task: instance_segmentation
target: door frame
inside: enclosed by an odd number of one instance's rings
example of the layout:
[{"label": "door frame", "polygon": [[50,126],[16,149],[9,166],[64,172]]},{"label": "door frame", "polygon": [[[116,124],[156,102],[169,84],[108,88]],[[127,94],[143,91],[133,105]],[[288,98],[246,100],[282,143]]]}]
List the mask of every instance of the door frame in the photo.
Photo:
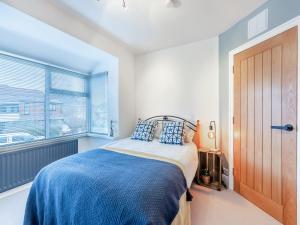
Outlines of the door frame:
[{"label": "door frame", "polygon": [[[297,126],[299,130],[300,124],[300,62],[300,16],[298,16],[280,25],[261,35],[238,47],[234,49],[229,52],[229,84],[228,82],[229,91],[228,102],[229,100],[228,127],[228,138],[229,150],[228,154],[229,160],[229,189],[233,191],[234,183],[233,171],[234,153],[234,145],[233,134],[234,130],[233,126],[234,106],[234,75],[233,71],[234,61],[234,55],[235,55],[262,42],[267,40],[296,26],[298,27],[298,64],[297,99]],[[300,179],[297,179],[297,225],[300,225],[300,212]],[[300,173],[300,129],[297,133],[297,177]]]}]

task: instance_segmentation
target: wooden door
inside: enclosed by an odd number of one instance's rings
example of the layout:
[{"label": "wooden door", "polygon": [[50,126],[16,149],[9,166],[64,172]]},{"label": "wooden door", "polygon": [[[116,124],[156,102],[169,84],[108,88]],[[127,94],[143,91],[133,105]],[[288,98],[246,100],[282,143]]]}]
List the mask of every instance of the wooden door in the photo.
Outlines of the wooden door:
[{"label": "wooden door", "polygon": [[[297,110],[297,51],[298,47],[297,38],[297,28],[295,27],[264,42],[257,45],[234,56],[234,190],[281,222],[286,225],[296,225],[296,154],[297,142],[296,138]],[[282,126],[290,123],[295,128],[291,131],[283,130],[270,126]]]}]

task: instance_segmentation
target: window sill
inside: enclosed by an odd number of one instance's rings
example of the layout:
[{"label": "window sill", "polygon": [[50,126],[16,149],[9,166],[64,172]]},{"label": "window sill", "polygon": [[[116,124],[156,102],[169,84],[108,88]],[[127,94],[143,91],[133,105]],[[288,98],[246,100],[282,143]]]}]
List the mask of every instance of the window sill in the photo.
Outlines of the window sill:
[{"label": "window sill", "polygon": [[101,139],[115,140],[118,138],[116,137],[112,137],[108,135],[104,134],[91,133],[87,133],[87,136],[90,137],[103,138]]}]

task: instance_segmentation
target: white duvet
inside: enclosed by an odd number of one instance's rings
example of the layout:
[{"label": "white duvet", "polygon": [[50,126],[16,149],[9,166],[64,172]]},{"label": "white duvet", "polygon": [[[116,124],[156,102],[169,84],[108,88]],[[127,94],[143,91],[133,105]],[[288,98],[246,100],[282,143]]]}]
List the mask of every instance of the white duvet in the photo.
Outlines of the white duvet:
[{"label": "white duvet", "polygon": [[129,138],[125,138],[127,139],[122,139],[109,144],[104,146],[109,148],[122,149],[125,154],[127,149],[128,150],[147,154],[148,155],[152,155],[158,157],[167,158],[173,161],[177,163],[175,164],[180,164],[187,182],[188,187],[190,187],[194,178],[197,169],[198,163],[197,149],[195,143],[186,143],[183,145],[176,145],[164,144],[160,143],[156,138],[151,142],[147,142],[143,141],[133,140]]}]

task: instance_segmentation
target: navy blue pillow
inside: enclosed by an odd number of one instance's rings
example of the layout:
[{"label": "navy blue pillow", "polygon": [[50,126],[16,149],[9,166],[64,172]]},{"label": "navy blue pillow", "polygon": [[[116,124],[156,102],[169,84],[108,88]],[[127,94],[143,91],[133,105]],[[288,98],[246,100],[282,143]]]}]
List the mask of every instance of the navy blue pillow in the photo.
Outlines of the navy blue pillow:
[{"label": "navy blue pillow", "polygon": [[154,137],[154,131],[159,122],[155,121],[140,121],[142,120],[138,121],[136,128],[131,138],[132,139],[146,141],[152,141]]},{"label": "navy blue pillow", "polygon": [[183,145],[183,137],[184,123],[182,122],[166,122],[164,124],[162,132],[160,136],[160,143],[171,144]]}]

